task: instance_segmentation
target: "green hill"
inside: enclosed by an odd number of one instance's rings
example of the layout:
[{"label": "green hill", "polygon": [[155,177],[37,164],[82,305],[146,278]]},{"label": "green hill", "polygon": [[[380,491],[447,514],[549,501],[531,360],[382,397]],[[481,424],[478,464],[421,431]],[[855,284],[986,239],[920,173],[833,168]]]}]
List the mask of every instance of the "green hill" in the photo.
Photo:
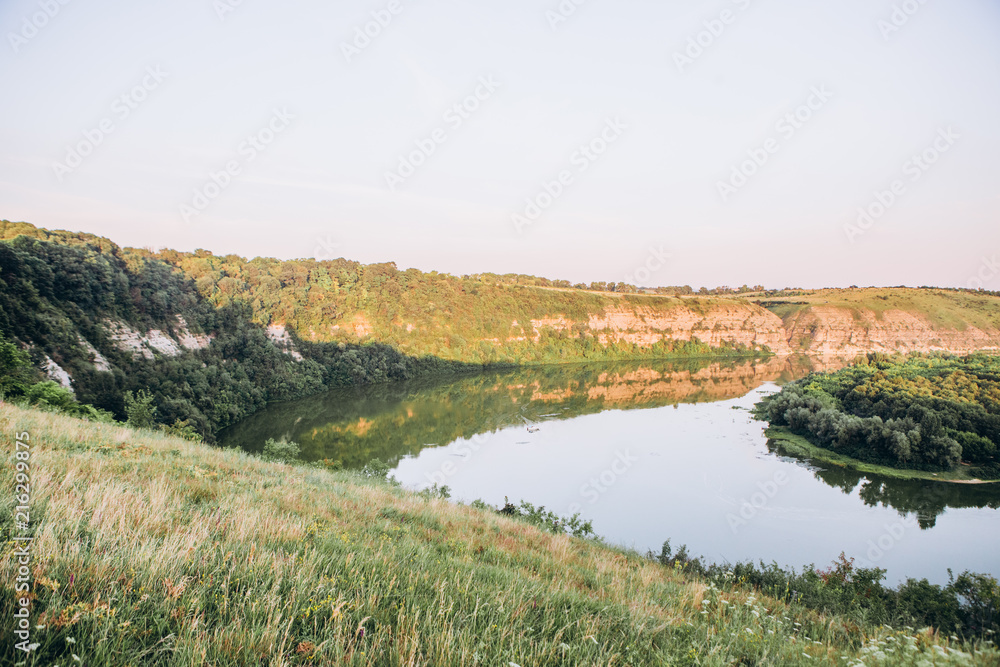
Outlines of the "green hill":
[{"label": "green hill", "polygon": [[260,410],[269,402],[305,397],[336,387],[379,383],[517,365],[706,357],[740,359],[802,352],[850,357],[870,351],[968,351],[1000,348],[1000,296],[937,289],[831,290],[706,295],[641,293],[627,284],[571,286],[565,281],[516,275],[479,274],[465,277],[343,260],[245,258],[199,250],[189,253],[125,248],[91,234],[44,230],[25,223],[0,222],[0,336],[26,350],[35,368],[75,393],[76,400],[124,418],[127,393],[150,392],[157,422],[195,430],[206,438]]},{"label": "green hill", "polygon": [[[31,658],[18,651],[9,624],[0,641],[0,659],[4,664],[185,665],[632,665],[828,665],[997,664],[1000,656],[990,644],[964,644],[932,632],[887,628],[871,608],[846,615],[809,609],[785,590],[783,601],[760,593],[732,571],[710,580],[691,572],[693,565],[674,558],[666,566],[637,554],[545,530],[491,511],[406,492],[374,477],[259,461],[245,454],[115,425],[97,424],[0,403],[1,443],[12,461],[17,433],[31,483],[30,499],[3,498],[2,528],[7,545],[1,560],[0,615],[11,620],[21,604],[13,585],[19,568],[13,506],[25,499],[30,509],[30,642],[37,645]],[[848,567],[809,575],[816,590],[860,600],[875,590]]]}]

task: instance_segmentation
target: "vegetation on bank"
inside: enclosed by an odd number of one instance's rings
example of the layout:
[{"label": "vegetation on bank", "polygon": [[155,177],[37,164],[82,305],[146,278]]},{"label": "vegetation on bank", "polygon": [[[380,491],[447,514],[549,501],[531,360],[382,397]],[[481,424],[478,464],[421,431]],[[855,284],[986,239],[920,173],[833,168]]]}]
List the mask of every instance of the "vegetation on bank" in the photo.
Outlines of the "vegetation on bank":
[{"label": "vegetation on bank", "polygon": [[1000,443],[1000,357],[987,355],[956,356],[942,355],[914,355],[896,358],[872,353],[851,366],[832,373],[815,373],[787,385],[778,393],[767,397],[756,406],[755,415],[774,426],[784,427],[820,447],[861,462],[897,468],[934,472],[955,471],[960,465],[969,466],[968,476],[983,479],[1000,479],[1000,462],[997,458],[997,448]]},{"label": "vegetation on bank", "polygon": [[[246,303],[218,307],[200,297],[192,280],[163,262],[118,247],[99,237],[64,234],[57,242],[21,236],[0,243],[0,336],[28,355],[6,356],[1,374],[12,379],[4,390],[9,396],[21,396],[24,382],[34,385],[43,379],[38,370],[55,363],[72,377],[73,394],[50,385],[46,392],[63,392],[69,400],[126,419],[126,396],[146,392],[151,396],[157,423],[187,425],[209,440],[220,429],[258,411],[269,402],[304,397],[332,387],[402,380],[422,375],[460,373],[482,369],[480,365],[405,355],[385,344],[301,344],[301,360],[296,360],[271,340]],[[147,354],[137,354],[118,345],[109,332],[109,323],[124,324],[139,332],[154,330],[203,336],[201,349],[177,349],[172,355],[146,350]],[[28,358],[31,368],[21,363]]]},{"label": "vegetation on bank", "polygon": [[[529,320],[560,313],[579,322],[616,300],[602,294],[561,292],[495,281],[399,270],[389,264],[364,265],[347,261],[244,259],[231,255],[219,258],[206,251],[188,253],[122,248],[99,236],[42,230],[28,224],[0,221],[0,335],[26,349],[35,368],[58,366],[71,377],[76,401],[126,419],[125,396],[145,390],[152,397],[157,423],[185,424],[210,441],[217,431],[260,410],[267,402],[305,397],[335,387],[390,382],[431,375],[462,373],[492,367],[572,361],[703,356],[753,358],[765,352],[733,345],[720,348],[694,341],[665,341],[646,347],[620,342],[603,345],[584,327],[544,329],[537,338]],[[625,295],[664,313],[676,307],[706,313],[718,303],[707,299],[686,300]],[[184,349],[167,337],[168,352],[138,342],[148,331],[198,342]],[[297,356],[268,336],[267,325],[286,324]],[[113,330],[133,336],[134,350],[116,340]]]},{"label": "vegetation on bank", "polygon": [[[984,610],[996,609],[996,581],[962,574],[947,591],[915,581],[890,605],[872,573],[837,564],[828,570],[797,575],[762,567],[709,568],[667,548],[654,559],[571,536],[540,508],[504,512],[446,502],[433,494],[412,494],[386,481],[384,464],[355,473],[273,462],[152,432],[4,405],[0,406],[5,459],[13,461],[12,432],[29,433],[33,543],[31,642],[39,644],[30,657],[17,652],[8,632],[0,642],[1,660],[26,664],[177,665],[558,665],[563,664],[818,665],[996,664],[1000,655],[992,645]],[[908,608],[916,614],[940,613],[941,627],[969,628],[964,638],[906,623]],[[13,582],[18,563],[7,541],[0,570],[3,582]],[[0,588],[0,614],[11,619],[16,595],[8,584]],[[0,520],[5,536],[13,533],[11,496],[5,496]],[[271,456],[293,456],[293,447],[274,445]]]},{"label": "vegetation on bank", "polygon": [[968,483],[972,482],[995,483],[994,481],[987,482],[976,477],[976,472],[968,466],[957,466],[953,469],[936,472],[893,467],[863,462],[857,459],[815,445],[805,437],[795,434],[785,427],[770,427],[765,432],[775,451],[784,455],[853,470],[870,475],[902,480],[919,480],[937,482],[947,482]]}]

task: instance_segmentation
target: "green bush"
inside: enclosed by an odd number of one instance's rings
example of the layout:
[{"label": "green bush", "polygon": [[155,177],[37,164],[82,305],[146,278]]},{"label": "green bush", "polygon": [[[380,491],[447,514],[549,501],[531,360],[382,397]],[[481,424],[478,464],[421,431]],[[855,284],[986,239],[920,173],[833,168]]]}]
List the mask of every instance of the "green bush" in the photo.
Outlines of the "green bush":
[{"label": "green bush", "polygon": [[70,391],[64,387],[53,381],[45,381],[33,385],[27,388],[25,392],[25,397],[31,404],[46,407],[54,408],[61,411],[72,408],[76,403],[75,399]]},{"label": "green bush", "polygon": [[261,456],[264,460],[285,463],[293,463],[298,462],[301,449],[299,445],[293,441],[289,441],[283,437],[277,441],[270,437],[265,443]]},{"label": "green bush", "polygon": [[126,391],[124,395],[125,410],[127,417],[127,421],[128,425],[136,428],[153,428],[156,423],[155,418],[157,409],[153,404],[154,397],[144,390],[140,390],[135,394],[130,391]]},{"label": "green bush", "polygon": [[22,396],[33,383],[33,377],[36,373],[32,367],[28,356],[13,343],[6,340],[0,332],[0,397],[9,396],[13,397]]}]

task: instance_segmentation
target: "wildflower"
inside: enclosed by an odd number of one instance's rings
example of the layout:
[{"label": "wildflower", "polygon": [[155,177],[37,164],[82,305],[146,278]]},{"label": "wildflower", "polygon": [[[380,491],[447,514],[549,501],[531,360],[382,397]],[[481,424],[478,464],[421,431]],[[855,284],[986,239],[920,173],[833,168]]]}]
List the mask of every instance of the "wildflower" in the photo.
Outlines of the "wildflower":
[{"label": "wildflower", "polygon": [[76,642],[75,638],[69,637],[67,637],[65,641],[70,644],[75,644]]}]

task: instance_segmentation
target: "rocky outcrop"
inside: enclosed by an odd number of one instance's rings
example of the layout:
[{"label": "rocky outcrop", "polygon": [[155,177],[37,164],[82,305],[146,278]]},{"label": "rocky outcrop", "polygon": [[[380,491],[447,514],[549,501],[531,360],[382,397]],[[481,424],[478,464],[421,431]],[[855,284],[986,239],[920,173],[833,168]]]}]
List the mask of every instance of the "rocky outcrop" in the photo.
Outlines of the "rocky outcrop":
[{"label": "rocky outcrop", "polygon": [[589,315],[586,321],[555,314],[531,320],[529,326],[519,326],[514,321],[508,341],[540,341],[543,332],[583,332],[593,336],[603,345],[624,342],[647,348],[663,340],[696,341],[715,347],[738,345],[750,348],[766,348],[778,356],[795,354],[846,359],[871,352],[897,353],[936,352],[966,353],[980,351],[1000,350],[1000,329],[963,324],[950,327],[932,322],[929,316],[901,310],[884,310],[878,313],[863,308],[833,305],[810,305],[785,316],[784,321],[774,313],[755,304],[737,301],[722,302],[680,299],[667,309],[660,304],[646,306],[614,305]]},{"label": "rocky outcrop", "polygon": [[266,332],[267,335],[274,345],[283,351],[297,361],[303,361],[303,356],[294,347],[294,343],[284,324],[272,324],[267,327]]},{"label": "rocky outcrop", "polygon": [[1000,350],[1000,331],[982,329],[969,325],[959,328],[948,328],[932,324],[927,317],[899,310],[887,310],[877,315],[871,310],[817,305],[796,312],[785,319],[788,345],[792,350],[818,355],[854,356],[871,352],[900,353],[919,352],[942,352],[965,353],[982,350]]},{"label": "rocky outcrop", "polygon": [[95,349],[91,343],[78,334],[78,340],[81,346],[89,353],[91,361],[94,365],[96,370],[103,372],[108,372],[112,370],[111,366],[107,360],[99,351]]},{"label": "rocky outcrop", "polygon": [[59,384],[66,389],[72,394],[75,394],[69,373],[53,360],[49,357],[45,355],[45,362],[42,368],[43,371],[49,379]]},{"label": "rocky outcrop", "polygon": [[575,320],[561,314],[531,320],[529,329],[512,324],[513,334],[506,340],[511,341],[531,340],[538,343],[544,331],[580,331],[594,336],[600,344],[627,343],[647,348],[662,341],[696,341],[715,347],[738,345],[750,348],[765,348],[782,355],[790,353],[781,319],[769,311],[749,303],[732,302],[705,307],[701,302],[691,302],[690,306],[682,300],[675,300],[669,307],[616,305],[607,307],[600,312],[589,314],[587,320]]},{"label": "rocky outcrop", "polygon": [[[211,337],[203,334],[197,335],[191,333],[185,320],[178,315],[176,331],[172,333],[157,329],[141,332],[120,321],[105,320],[104,325],[109,337],[121,351],[130,352],[133,356],[153,359],[156,353],[169,357],[178,356],[185,350],[191,351],[205,348],[211,343]],[[99,366],[100,360],[95,358],[95,365]],[[96,350],[90,349],[96,354]]]}]

